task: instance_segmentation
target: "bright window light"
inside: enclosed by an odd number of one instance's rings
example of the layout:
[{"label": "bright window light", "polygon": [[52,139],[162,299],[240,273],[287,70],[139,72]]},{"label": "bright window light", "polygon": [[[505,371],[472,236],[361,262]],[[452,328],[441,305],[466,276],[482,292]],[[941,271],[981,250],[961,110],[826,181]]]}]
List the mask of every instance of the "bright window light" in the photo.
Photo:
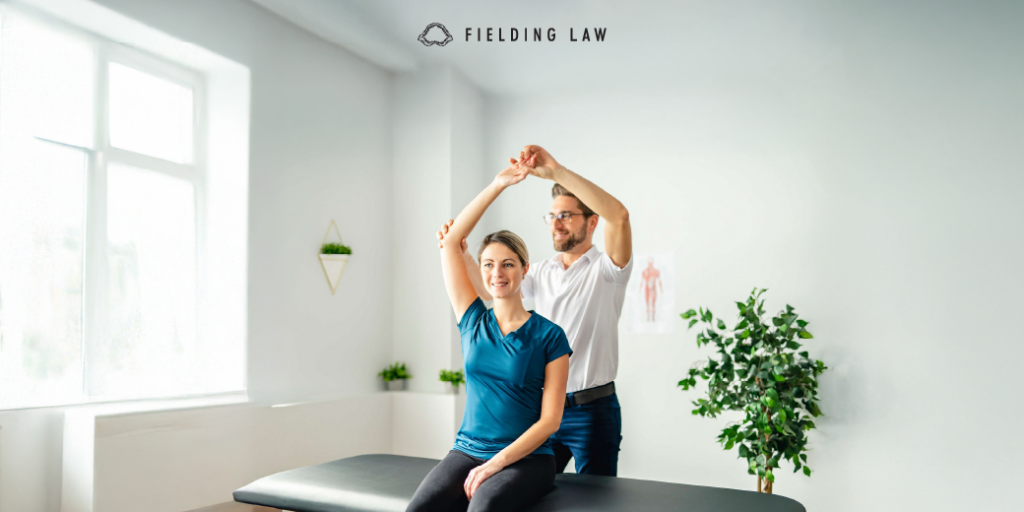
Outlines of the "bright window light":
[{"label": "bright window light", "polygon": [[87,162],[81,151],[37,141],[21,141],[22,143],[0,144],[0,407],[59,404],[79,400],[82,388],[83,296],[83,267],[85,243],[85,201]]},{"label": "bright window light", "polygon": [[109,63],[109,90],[110,144],[115,147],[179,163],[191,163],[193,156],[192,140],[193,136],[193,93],[192,89],[134,69],[118,63]]},{"label": "bright window light", "polygon": [[0,48],[0,79],[3,83],[4,103],[0,117],[10,133],[15,129],[20,135],[33,136],[81,147],[91,147],[93,138],[93,73],[95,56],[89,44],[81,40],[18,17],[9,16],[4,20]]},{"label": "bright window light", "polygon": [[107,334],[91,346],[88,392],[91,397],[110,399],[194,394],[196,352],[197,348],[196,229],[193,185],[189,182],[150,171],[112,163],[107,169],[107,245],[106,294]]},{"label": "bright window light", "polygon": [[[88,44],[20,18],[4,17],[0,39],[0,407],[59,404],[80,400],[83,376],[82,347],[83,342],[84,272],[88,159],[85,151],[62,145],[90,146],[93,130],[93,53]],[[42,142],[36,136],[61,143]]]},{"label": "bright window light", "polygon": [[[209,152],[205,141],[194,138],[208,120],[196,108],[195,92],[212,90],[202,74],[44,18],[25,14],[0,1],[0,410],[121,400],[185,397],[245,390],[245,269],[221,256],[214,263],[209,255],[237,255],[224,247],[245,247],[232,227],[246,221],[244,194],[246,171],[226,165],[224,144]],[[222,173],[208,173],[206,154],[221,155]]]}]

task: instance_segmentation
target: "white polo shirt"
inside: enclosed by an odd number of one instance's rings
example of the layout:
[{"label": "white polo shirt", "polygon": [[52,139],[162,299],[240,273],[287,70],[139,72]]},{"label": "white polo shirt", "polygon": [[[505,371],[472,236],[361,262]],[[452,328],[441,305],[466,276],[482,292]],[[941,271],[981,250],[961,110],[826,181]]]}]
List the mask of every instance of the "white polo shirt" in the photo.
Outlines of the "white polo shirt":
[{"label": "white polo shirt", "polygon": [[567,392],[573,392],[606,384],[615,379],[618,362],[618,323],[633,262],[631,258],[624,268],[618,268],[607,254],[600,252],[595,245],[565,270],[560,253],[549,259],[532,263],[521,287],[524,298],[534,298],[536,312],[560,326],[565,332],[573,352],[570,358]]}]

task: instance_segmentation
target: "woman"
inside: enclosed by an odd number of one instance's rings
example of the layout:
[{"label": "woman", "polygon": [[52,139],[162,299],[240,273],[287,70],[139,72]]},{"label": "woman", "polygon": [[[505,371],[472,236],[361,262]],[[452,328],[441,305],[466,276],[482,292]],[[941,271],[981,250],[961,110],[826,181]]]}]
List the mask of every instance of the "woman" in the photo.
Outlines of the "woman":
[{"label": "woman", "polygon": [[[473,286],[458,243],[444,245],[440,252],[445,283],[459,327],[467,379],[467,399],[463,421],[452,451],[423,479],[406,512],[459,510],[480,511],[519,510],[551,489],[555,474],[555,459],[547,439],[560,427],[571,351],[563,329],[533,312],[525,310],[519,287],[530,266],[523,240],[509,231],[501,231],[485,236],[479,255],[481,276],[485,288],[493,297],[494,308],[488,312]],[[458,215],[447,236],[459,241],[467,237],[489,205],[506,188],[525,179],[529,171],[510,158],[511,164]]]}]

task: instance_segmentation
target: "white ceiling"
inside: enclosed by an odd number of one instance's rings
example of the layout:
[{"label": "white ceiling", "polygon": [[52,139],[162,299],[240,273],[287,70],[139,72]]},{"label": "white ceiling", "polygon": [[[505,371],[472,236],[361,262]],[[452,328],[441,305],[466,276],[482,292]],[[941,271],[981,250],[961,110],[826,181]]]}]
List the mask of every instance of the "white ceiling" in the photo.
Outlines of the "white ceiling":
[{"label": "white ceiling", "polygon": [[[517,95],[548,91],[580,91],[597,88],[633,88],[655,84],[713,84],[800,74],[837,58],[836,32],[854,33],[858,25],[854,18],[866,18],[868,14],[849,12],[856,1],[825,7],[823,2],[748,0],[619,1],[595,0],[472,0],[253,0],[283,17],[392,71],[405,71],[430,62],[450,63],[489,94]],[[507,39],[510,27],[555,27],[557,34],[556,42],[476,42],[475,27],[493,27],[496,39],[499,26]],[[442,22],[456,39],[445,47],[422,45],[416,38],[431,22]],[[584,27],[607,27],[606,42],[569,42],[569,28],[573,28],[578,37]],[[474,27],[472,41],[465,42],[465,27]]]}]

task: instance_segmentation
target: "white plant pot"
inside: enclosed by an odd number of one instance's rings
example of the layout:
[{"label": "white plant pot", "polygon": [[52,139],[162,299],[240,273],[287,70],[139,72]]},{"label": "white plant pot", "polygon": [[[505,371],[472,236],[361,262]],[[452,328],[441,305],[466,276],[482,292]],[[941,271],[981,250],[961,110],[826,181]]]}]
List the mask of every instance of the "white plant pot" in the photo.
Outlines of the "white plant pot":
[{"label": "white plant pot", "polygon": [[340,278],[343,273],[350,255],[344,254],[319,254],[319,258],[333,296],[340,281]]},{"label": "white plant pot", "polygon": [[387,381],[386,383],[388,391],[403,391],[407,389],[407,379],[395,379],[397,380]]},{"label": "white plant pot", "polygon": [[457,395],[459,392],[459,386],[453,384],[453,383],[445,381],[447,382],[443,382],[445,390],[445,393],[449,394],[453,394]]}]

